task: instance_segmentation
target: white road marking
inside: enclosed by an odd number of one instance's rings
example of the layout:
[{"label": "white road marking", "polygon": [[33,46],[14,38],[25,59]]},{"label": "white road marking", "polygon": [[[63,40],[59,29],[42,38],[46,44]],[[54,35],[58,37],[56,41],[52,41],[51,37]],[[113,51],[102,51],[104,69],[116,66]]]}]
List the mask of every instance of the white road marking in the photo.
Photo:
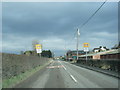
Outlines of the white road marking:
[{"label": "white road marking", "polygon": [[59,68],[63,67],[64,69],[63,65],[59,65],[61,66],[50,66],[46,68]]},{"label": "white road marking", "polygon": [[71,74],[70,76],[76,83],[77,81]]},{"label": "white road marking", "polygon": [[62,67],[66,70],[67,70],[64,66]]},{"label": "white road marking", "polygon": [[64,61],[64,63],[69,64],[77,68],[84,69],[82,70],[87,70],[91,71],[91,70],[78,66],[74,65]]},{"label": "white road marking", "polygon": [[68,72],[64,65],[62,65],[62,64],[59,60],[60,63],[67,72],[72,79],[72,81],[73,79],[76,83],[77,81],[69,71]]}]

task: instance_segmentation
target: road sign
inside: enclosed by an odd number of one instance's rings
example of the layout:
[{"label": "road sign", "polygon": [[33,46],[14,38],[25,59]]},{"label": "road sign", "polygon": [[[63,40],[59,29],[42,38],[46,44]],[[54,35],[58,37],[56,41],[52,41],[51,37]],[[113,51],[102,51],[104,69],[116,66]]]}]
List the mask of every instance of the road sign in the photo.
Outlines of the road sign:
[{"label": "road sign", "polygon": [[90,50],[88,48],[84,48],[84,52],[88,52]]},{"label": "road sign", "polygon": [[85,43],[84,42],[83,47],[89,47],[89,43]]},{"label": "road sign", "polygon": [[35,47],[36,45],[36,49],[42,49],[42,45],[40,44],[36,44]]},{"label": "road sign", "polygon": [[36,49],[37,53],[42,53],[42,49]]},{"label": "road sign", "polygon": [[86,62],[87,60],[87,52],[89,51],[88,46],[89,48],[89,43],[85,43],[83,44],[84,50],[86,53]]},{"label": "road sign", "polygon": [[42,45],[41,44],[37,44],[35,45],[37,53],[41,53],[42,51]]}]

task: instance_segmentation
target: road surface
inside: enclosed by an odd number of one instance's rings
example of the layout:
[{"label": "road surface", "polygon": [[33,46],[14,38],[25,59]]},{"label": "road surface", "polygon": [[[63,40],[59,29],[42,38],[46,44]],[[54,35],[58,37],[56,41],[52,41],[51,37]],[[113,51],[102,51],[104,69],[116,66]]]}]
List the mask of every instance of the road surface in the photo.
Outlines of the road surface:
[{"label": "road surface", "polygon": [[53,61],[49,66],[47,66],[43,69],[38,72],[34,75],[32,76],[28,79],[21,83],[16,86],[16,88],[118,88],[118,79],[114,77],[109,76],[101,73],[90,70],[77,66],[71,64],[67,62],[58,60]]}]

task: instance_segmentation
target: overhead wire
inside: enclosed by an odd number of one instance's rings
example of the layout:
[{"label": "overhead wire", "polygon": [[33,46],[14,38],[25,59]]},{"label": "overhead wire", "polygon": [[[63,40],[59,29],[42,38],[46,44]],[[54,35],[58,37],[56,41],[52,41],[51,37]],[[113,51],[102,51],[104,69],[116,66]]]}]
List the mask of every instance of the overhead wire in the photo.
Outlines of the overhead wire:
[{"label": "overhead wire", "polygon": [[80,27],[80,29],[88,23],[94,16],[103,6],[107,1],[108,0],[105,0],[95,12],[83,23]]},{"label": "overhead wire", "polygon": [[[97,15],[96,14],[103,6],[107,1],[108,0],[105,0],[95,12],[83,23],[80,27],[80,29],[84,27],[82,26],[84,26],[95,16],[93,15]],[[77,31],[76,29],[76,33],[75,31],[73,38],[69,41],[72,42],[73,40],[74,38],[75,40],[75,36]]]}]

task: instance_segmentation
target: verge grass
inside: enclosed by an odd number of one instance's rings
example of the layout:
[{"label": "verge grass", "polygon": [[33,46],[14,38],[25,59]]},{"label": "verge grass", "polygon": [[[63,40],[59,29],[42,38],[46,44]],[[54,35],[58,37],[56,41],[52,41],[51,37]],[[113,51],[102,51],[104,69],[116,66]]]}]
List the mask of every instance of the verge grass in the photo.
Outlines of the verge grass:
[{"label": "verge grass", "polygon": [[36,72],[48,65],[50,62],[47,63],[41,66],[38,66],[29,70],[24,73],[22,73],[16,76],[14,76],[8,79],[3,80],[2,83],[2,88],[11,88],[15,86],[17,84],[23,81],[34,74],[36,73],[34,72]]}]

